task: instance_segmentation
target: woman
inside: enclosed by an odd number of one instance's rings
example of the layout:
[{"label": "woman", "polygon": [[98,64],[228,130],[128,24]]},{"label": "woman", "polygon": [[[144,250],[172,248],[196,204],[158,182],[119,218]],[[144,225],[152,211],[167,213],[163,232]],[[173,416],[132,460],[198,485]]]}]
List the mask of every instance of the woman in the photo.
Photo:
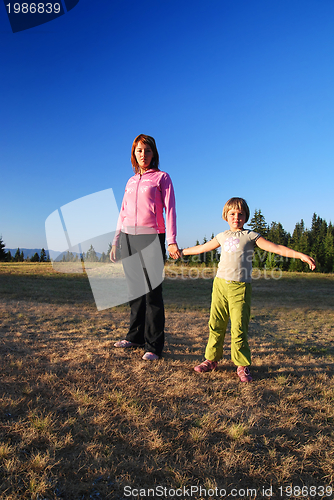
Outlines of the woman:
[{"label": "woman", "polygon": [[[176,240],[176,217],[174,189],[169,175],[165,172],[159,170],[159,156],[154,138],[140,133],[133,142],[131,154],[131,161],[135,174],[127,183],[120,213],[116,234],[110,255],[111,261],[116,262],[116,247],[120,246],[124,269],[130,292],[134,298],[130,300],[131,313],[129,330],[126,339],[116,342],[113,346],[125,348],[144,346],[146,351],[142,359],[147,360],[157,360],[161,355],[164,344],[164,330],[165,318],[161,284],[164,261],[166,257],[165,246],[165,240],[167,239],[169,255],[176,260],[181,255]],[[139,297],[138,290],[148,291]],[[163,211],[165,211],[166,225],[164,220]],[[158,280],[154,279],[154,275],[158,276]],[[153,248],[154,256],[150,254]]]}]

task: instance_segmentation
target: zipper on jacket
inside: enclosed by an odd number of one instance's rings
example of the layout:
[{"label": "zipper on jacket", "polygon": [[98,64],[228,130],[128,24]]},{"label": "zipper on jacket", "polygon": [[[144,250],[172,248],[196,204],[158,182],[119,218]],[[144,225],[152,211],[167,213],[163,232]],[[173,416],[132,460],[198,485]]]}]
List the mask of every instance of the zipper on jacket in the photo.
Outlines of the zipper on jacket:
[{"label": "zipper on jacket", "polygon": [[135,207],[135,234],[137,234],[137,214],[138,200],[138,196],[139,184],[141,180],[142,175],[140,174],[139,173],[139,178],[136,189]]}]

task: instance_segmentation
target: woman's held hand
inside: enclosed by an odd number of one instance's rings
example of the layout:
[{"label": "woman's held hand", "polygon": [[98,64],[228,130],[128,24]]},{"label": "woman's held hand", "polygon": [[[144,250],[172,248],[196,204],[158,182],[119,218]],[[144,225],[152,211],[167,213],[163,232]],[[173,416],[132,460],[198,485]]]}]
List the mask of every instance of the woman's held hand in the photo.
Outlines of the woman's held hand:
[{"label": "woman's held hand", "polygon": [[168,247],[168,252],[170,256],[174,259],[177,259],[181,257],[181,252],[179,248],[178,247],[177,243],[173,244],[169,244]]}]

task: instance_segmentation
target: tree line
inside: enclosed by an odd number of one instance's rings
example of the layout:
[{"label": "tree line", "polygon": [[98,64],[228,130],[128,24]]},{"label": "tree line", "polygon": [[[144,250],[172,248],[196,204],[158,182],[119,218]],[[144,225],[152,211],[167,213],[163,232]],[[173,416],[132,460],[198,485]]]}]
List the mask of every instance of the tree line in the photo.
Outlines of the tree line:
[{"label": "tree line", "polygon": [[83,262],[100,262],[105,263],[110,261],[109,255],[111,250],[111,242],[107,253],[103,252],[99,257],[94,248],[92,244],[85,254],[83,251],[80,255],[76,253],[74,254],[69,251],[62,255],[61,259],[58,258],[57,260],[61,260],[63,262],[76,262],[80,260]]},{"label": "tree line", "polygon": [[[5,245],[3,241],[2,236],[0,236],[0,262],[51,262],[49,255],[43,247],[40,253],[36,252],[32,257],[25,257],[23,251],[18,248],[14,256],[12,256],[11,252],[5,250]],[[69,251],[65,252],[59,257],[58,256],[57,261],[66,262],[75,262],[80,260],[84,262],[86,261],[93,262],[106,262],[110,261],[109,256],[111,248],[111,242],[107,253],[103,252],[99,257],[92,245],[90,247],[87,252],[83,252],[79,255],[78,253],[73,253]]]},{"label": "tree line", "polygon": [[[328,223],[314,212],[312,219],[311,228],[307,229],[303,219],[298,223],[296,223],[293,233],[286,232],[281,223],[273,222],[269,225],[266,222],[261,210],[255,210],[254,215],[249,224],[252,230],[259,232],[262,236],[275,243],[289,247],[295,250],[311,256],[316,262],[316,272],[329,273],[334,272],[334,227],[331,222]],[[298,259],[290,259],[278,255],[265,252],[257,248],[254,254],[253,267],[270,269],[277,268],[289,271],[309,271],[309,267]]]},{"label": "tree line", "polygon": [[[248,224],[249,228],[259,233],[267,239],[277,244],[283,245],[313,257],[317,263],[316,272],[329,273],[334,272],[334,227],[331,222],[327,222],[315,213],[312,217],[311,229],[307,229],[303,219],[295,225],[293,233],[286,232],[281,223],[273,222],[269,225],[261,211],[256,209],[253,216]],[[253,259],[253,267],[261,269],[272,269],[276,268],[286,271],[309,271],[308,266],[299,260],[291,259],[266,252],[256,247]],[[5,245],[0,235],[0,261],[13,262],[21,262],[25,261],[36,262],[47,262],[51,260],[43,248],[39,256],[37,252],[29,259],[25,259],[22,251],[18,248],[13,257],[10,252],[5,250]],[[99,257],[92,245],[87,252],[80,255],[69,252],[63,254],[61,260],[67,262],[80,260],[94,262],[109,262],[109,256],[111,248],[110,242],[108,250]],[[199,264],[214,265],[219,262],[220,255],[218,249],[204,254],[184,257],[182,261],[194,265]],[[208,241],[204,236],[203,243]],[[196,245],[200,244],[197,239]],[[211,234],[211,239],[215,236]]]},{"label": "tree line", "polygon": [[5,249],[5,245],[3,241],[2,236],[0,236],[0,262],[22,262],[26,261],[33,262],[50,262],[50,259],[44,248],[42,248],[40,254],[37,252],[31,257],[25,258],[23,251],[18,247],[13,257],[9,249],[7,252]]}]

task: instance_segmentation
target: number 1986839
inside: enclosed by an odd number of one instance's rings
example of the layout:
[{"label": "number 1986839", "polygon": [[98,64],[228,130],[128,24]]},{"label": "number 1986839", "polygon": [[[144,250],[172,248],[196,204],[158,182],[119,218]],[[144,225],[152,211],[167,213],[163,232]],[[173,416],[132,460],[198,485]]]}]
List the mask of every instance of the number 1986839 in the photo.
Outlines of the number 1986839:
[{"label": "number 1986839", "polygon": [[59,3],[41,3],[43,2],[35,3],[22,3],[14,2],[12,3],[8,3],[6,6],[8,10],[8,14],[12,13],[33,14],[41,14],[46,13],[50,14],[53,13],[57,14],[61,11],[61,7]]},{"label": "number 1986839", "polygon": [[318,497],[324,498],[325,497],[331,497],[333,494],[333,488],[330,486],[307,486],[288,486],[284,487],[280,486],[279,488],[280,497],[288,498],[291,497],[305,497],[309,498]]}]

